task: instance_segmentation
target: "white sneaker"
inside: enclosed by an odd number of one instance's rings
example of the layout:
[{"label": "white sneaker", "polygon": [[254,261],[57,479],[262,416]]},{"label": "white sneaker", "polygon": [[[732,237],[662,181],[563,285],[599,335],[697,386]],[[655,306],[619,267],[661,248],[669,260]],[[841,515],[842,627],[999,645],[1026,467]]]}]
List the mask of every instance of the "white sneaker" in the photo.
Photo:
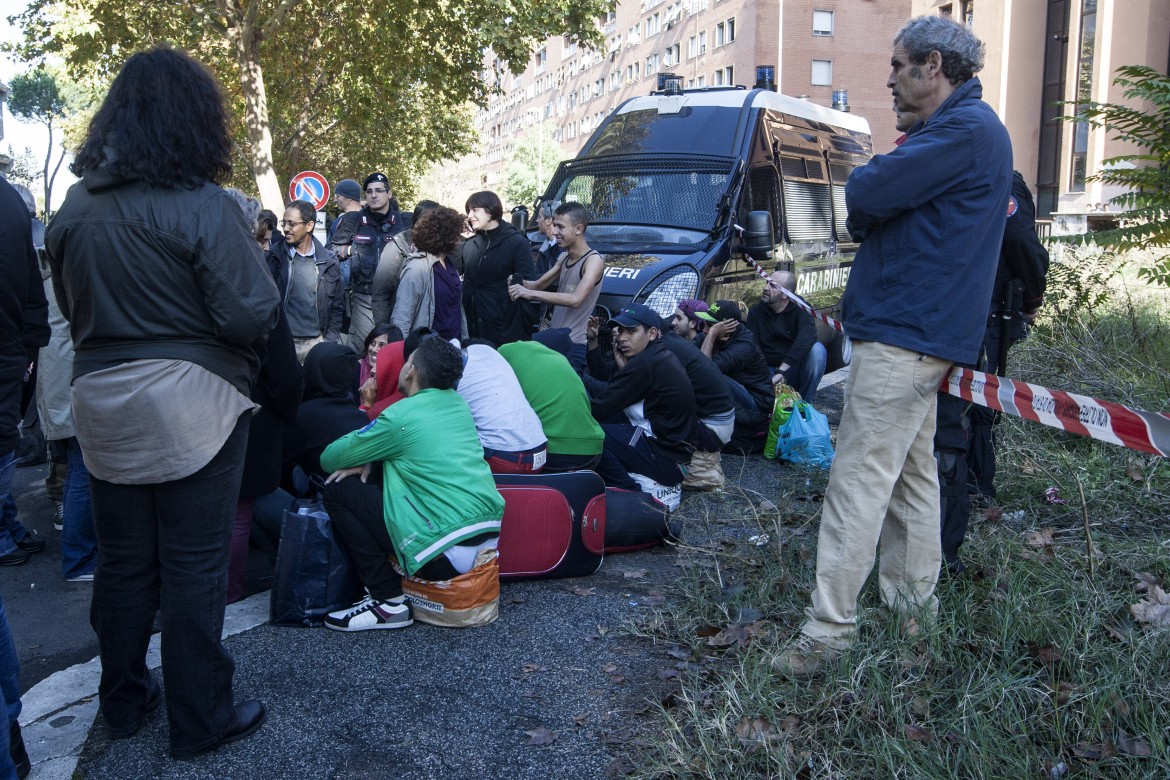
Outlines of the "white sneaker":
[{"label": "white sneaker", "polygon": [[324,621],[325,626],[331,629],[342,631],[357,631],[379,629],[394,629],[407,627],[413,624],[411,610],[408,604],[376,600],[368,596],[349,608],[328,614]]}]

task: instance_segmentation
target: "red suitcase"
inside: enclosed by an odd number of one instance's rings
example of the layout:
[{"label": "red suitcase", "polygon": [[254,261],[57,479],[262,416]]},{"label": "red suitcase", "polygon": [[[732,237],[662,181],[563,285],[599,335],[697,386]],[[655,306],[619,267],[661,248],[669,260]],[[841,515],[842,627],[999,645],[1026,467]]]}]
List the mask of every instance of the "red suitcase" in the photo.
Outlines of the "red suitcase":
[{"label": "red suitcase", "polygon": [[495,478],[498,490],[505,499],[505,509],[498,546],[501,579],[578,577],[592,574],[601,566],[605,545],[605,486],[600,477],[591,470],[560,474],[496,474]]}]

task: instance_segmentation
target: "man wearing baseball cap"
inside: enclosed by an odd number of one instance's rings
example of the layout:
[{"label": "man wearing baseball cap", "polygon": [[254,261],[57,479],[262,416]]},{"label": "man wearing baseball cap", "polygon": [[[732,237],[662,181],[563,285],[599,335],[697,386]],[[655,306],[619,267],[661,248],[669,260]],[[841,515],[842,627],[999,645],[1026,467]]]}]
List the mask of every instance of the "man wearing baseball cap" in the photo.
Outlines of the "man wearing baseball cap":
[{"label": "man wearing baseball cap", "polygon": [[695,313],[698,318],[710,323],[701,347],[702,352],[713,360],[724,375],[735,406],[735,432],[748,436],[766,426],[772,410],[774,395],[770,370],[754,336],[743,322],[743,316],[738,301],[719,300],[709,306],[708,311]]},{"label": "man wearing baseball cap", "polygon": [[363,184],[366,206],[341,220],[332,238],[331,246],[340,261],[349,260],[350,280],[350,312],[349,345],[357,351],[362,350],[366,337],[375,325],[372,308],[372,284],[382,250],[388,240],[402,229],[396,202],[393,198],[388,178],[384,173],[376,172],[366,177]]},{"label": "man wearing baseball cap", "polygon": [[685,464],[690,460],[699,436],[699,426],[693,389],[682,365],[661,343],[662,317],[644,304],[632,304],[625,307],[606,324],[613,329],[614,356],[618,370],[611,376],[598,344],[597,320],[591,320],[587,333],[589,374],[593,416],[602,425],[605,435],[602,457],[596,469],[608,486],[659,493],[659,488],[675,488],[683,482]]}]

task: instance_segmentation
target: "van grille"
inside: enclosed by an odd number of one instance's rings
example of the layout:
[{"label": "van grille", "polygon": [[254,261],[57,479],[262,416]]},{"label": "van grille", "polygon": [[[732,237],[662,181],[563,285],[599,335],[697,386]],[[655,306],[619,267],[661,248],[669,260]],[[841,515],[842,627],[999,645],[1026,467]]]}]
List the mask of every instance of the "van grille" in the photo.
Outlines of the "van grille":
[{"label": "van grille", "polygon": [[783,185],[789,242],[822,241],[830,241],[832,237],[832,218],[829,185],[785,180]]}]

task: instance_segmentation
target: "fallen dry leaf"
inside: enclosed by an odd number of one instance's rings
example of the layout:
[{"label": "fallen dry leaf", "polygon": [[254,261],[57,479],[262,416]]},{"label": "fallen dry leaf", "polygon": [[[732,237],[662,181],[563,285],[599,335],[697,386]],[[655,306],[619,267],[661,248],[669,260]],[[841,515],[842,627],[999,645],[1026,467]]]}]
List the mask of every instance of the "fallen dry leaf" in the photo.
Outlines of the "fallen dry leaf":
[{"label": "fallen dry leaf", "polygon": [[590,714],[584,713],[571,717],[574,724],[578,726],[583,726],[587,724],[590,718]]},{"label": "fallen dry leaf", "polygon": [[741,745],[749,753],[753,753],[765,747],[768,742],[776,737],[772,724],[766,719],[761,717],[753,718],[743,717],[736,728],[736,733]]},{"label": "fallen dry leaf", "polygon": [[1131,708],[1127,701],[1116,693],[1112,695],[1111,700],[1115,711],[1120,717],[1125,718],[1129,716],[1131,711]]},{"label": "fallen dry leaf", "polygon": [[1141,592],[1147,592],[1151,586],[1160,586],[1160,579],[1154,574],[1147,572],[1139,572],[1134,575],[1136,581],[1134,586],[1136,591]]},{"label": "fallen dry leaf", "polygon": [[1025,541],[1031,546],[1040,548],[1053,546],[1055,529],[1050,527],[1046,527],[1035,531],[1030,531],[1025,534]]},{"label": "fallen dry leaf", "polygon": [[720,631],[719,627],[707,625],[696,630],[696,636],[702,638],[711,637],[717,635]]},{"label": "fallen dry leaf", "polygon": [[580,586],[572,586],[568,591],[578,596],[591,596],[596,595],[596,588],[587,588]]},{"label": "fallen dry leaf", "polygon": [[610,676],[609,679],[612,684],[618,685],[626,683],[628,678],[624,675],[616,674]]},{"label": "fallen dry leaf", "polygon": [[1083,760],[1090,761],[1095,761],[1112,757],[1116,754],[1116,750],[1112,742],[1106,741],[1103,743],[1093,743],[1081,742],[1074,746],[1071,750],[1074,756]]},{"label": "fallen dry leaf", "polygon": [[1145,740],[1139,737],[1131,737],[1123,731],[1120,731],[1118,736],[1117,745],[1120,750],[1129,755],[1137,757],[1148,757],[1152,755],[1152,748]]},{"label": "fallen dry leaf", "polygon": [[1129,457],[1125,472],[1127,477],[1134,482],[1139,484],[1145,482],[1145,472],[1144,465],[1140,459],[1136,457]]},{"label": "fallen dry leaf", "polygon": [[927,742],[932,740],[934,736],[929,730],[912,724],[906,724],[904,727],[904,737],[912,741]]},{"label": "fallen dry leaf", "polygon": [[997,506],[991,506],[984,509],[983,516],[984,520],[988,522],[998,522],[1002,520],[1003,516],[1003,511],[1001,507]]},{"label": "fallen dry leaf", "polygon": [[911,711],[920,718],[927,718],[930,713],[930,705],[929,700],[921,696],[916,696],[911,699],[910,706]]},{"label": "fallen dry leaf", "polygon": [[659,669],[657,673],[657,679],[661,681],[671,678],[678,677],[680,673],[679,670],[673,669],[666,668],[662,669]]},{"label": "fallen dry leaf", "polygon": [[1151,585],[1148,590],[1144,599],[1130,607],[1130,612],[1137,621],[1147,623],[1156,628],[1170,628],[1170,596],[1159,585]]},{"label": "fallen dry leaf", "polygon": [[526,674],[531,674],[529,673],[547,671],[547,667],[534,663],[527,663],[522,666],[521,671]]},{"label": "fallen dry leaf", "polygon": [[623,577],[626,579],[640,579],[645,577],[648,571],[644,569],[628,570],[623,570]]},{"label": "fallen dry leaf", "polygon": [[767,635],[767,629],[758,622],[745,625],[736,623],[728,626],[713,636],[708,637],[707,644],[713,647],[726,647],[737,643],[741,648],[746,646],[753,639]]},{"label": "fallen dry leaf", "polygon": [[556,733],[551,731],[545,727],[541,727],[524,733],[530,738],[526,745],[533,746],[542,746],[549,745],[556,741],[557,737]]},{"label": "fallen dry leaf", "polygon": [[1028,642],[1028,649],[1029,655],[1040,663],[1041,665],[1050,670],[1054,664],[1058,662],[1062,659],[1062,655],[1059,649],[1052,645],[1041,645],[1036,642]]},{"label": "fallen dry leaf", "polygon": [[641,602],[646,605],[653,606],[662,605],[665,601],[665,596],[659,592],[650,592],[641,598]]},{"label": "fallen dry leaf", "polygon": [[611,663],[601,667],[601,671],[607,674],[611,674],[617,671],[618,668],[616,664]]}]

